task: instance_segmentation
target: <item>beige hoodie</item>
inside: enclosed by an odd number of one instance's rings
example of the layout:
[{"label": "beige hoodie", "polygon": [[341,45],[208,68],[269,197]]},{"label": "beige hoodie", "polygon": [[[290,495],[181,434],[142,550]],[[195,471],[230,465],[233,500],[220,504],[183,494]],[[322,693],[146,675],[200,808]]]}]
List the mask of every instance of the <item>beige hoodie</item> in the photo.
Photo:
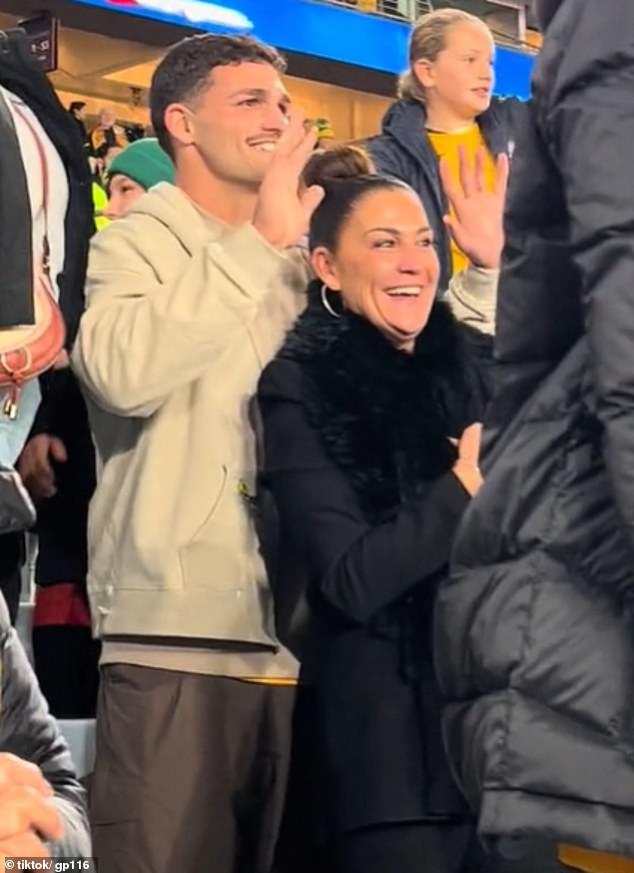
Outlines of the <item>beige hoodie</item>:
[{"label": "beige hoodie", "polygon": [[213,640],[276,646],[268,584],[254,529],[250,496],[255,493],[256,446],[249,413],[260,373],[273,356],[303,305],[307,276],[303,261],[274,251],[250,225],[233,230],[201,214],[178,188],[163,183],[142,198],[129,214],[100,233],[93,242],[88,272],[87,303],[73,354],[73,364],[87,396],[100,468],[98,486],[89,512],[89,562],[88,585],[96,635],[107,638],[122,635]]}]

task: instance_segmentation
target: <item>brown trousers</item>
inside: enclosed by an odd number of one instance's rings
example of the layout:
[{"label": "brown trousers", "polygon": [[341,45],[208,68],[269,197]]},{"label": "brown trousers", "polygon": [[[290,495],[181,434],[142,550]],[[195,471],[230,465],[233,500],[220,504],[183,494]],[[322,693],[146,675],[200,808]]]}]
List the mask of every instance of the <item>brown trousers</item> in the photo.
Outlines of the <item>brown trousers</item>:
[{"label": "brown trousers", "polygon": [[102,873],[270,873],[283,811],[288,776],[294,688],[253,684],[236,680],[124,665],[109,665],[103,668],[98,706],[96,764],[91,790],[91,815],[95,855]]}]

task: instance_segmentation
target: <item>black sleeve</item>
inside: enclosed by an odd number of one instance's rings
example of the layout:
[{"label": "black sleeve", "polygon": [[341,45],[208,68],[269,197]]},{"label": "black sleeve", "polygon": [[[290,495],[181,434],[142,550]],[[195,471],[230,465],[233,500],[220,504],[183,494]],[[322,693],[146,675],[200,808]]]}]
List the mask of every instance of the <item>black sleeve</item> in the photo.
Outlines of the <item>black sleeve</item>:
[{"label": "black sleeve", "polygon": [[2,712],[0,718],[0,751],[13,754],[40,767],[44,776],[53,787],[57,806],[64,822],[64,837],[50,849],[53,856],[90,856],[90,839],[85,794],[75,775],[69,751],[55,720],[49,713],[47,706],[15,630],[8,628],[8,616],[3,602],[0,607],[2,678]]},{"label": "black sleeve", "polygon": [[302,401],[302,373],[292,362],[277,362],[269,367],[262,382],[259,397],[264,433],[265,478],[274,496],[282,528],[305,563],[310,583],[328,602],[352,621],[364,623],[415,585],[443,568],[448,562],[454,535],[469,498],[459,481],[451,472],[435,481],[426,498],[401,507],[393,521],[372,525],[366,521],[355,493],[347,478],[327,456],[319,436],[310,425]]},{"label": "black sleeve", "polygon": [[604,426],[606,462],[615,499],[634,550],[634,264],[634,173],[632,169],[632,146],[634,134],[634,4],[620,4],[613,21],[604,9],[585,7],[569,60],[571,82],[558,87],[547,119],[556,160],[562,176],[569,218],[571,252],[579,271],[582,302],[591,351],[592,372],[599,417]]}]

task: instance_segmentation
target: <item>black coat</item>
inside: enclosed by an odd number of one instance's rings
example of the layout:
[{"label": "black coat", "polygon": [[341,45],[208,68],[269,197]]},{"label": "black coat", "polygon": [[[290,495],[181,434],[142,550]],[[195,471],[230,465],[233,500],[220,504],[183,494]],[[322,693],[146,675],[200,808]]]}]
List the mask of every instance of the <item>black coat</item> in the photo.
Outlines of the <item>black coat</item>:
[{"label": "black coat", "polygon": [[634,857],[634,569],[634,178],[631,155],[634,138],[634,4],[629,0],[564,0],[551,23],[535,73],[532,104],[517,141],[507,214],[507,241],[499,299],[496,345],[500,384],[488,416],[489,452],[483,489],[469,509],[456,543],[452,580],[442,589],[437,610],[437,662],[441,683],[452,701],[445,718],[452,758],[486,835],[542,835]]},{"label": "black coat", "polygon": [[[330,834],[378,823],[465,814],[464,802],[448,772],[440,738],[439,699],[431,662],[430,622],[437,581],[446,567],[454,533],[469,498],[451,469],[457,455],[447,436],[460,434],[480,413],[458,327],[444,304],[438,304],[412,356],[397,351],[369,324],[353,314],[336,320],[314,301],[295,327],[279,356],[263,373],[258,394],[264,431],[263,485],[272,491],[279,514],[282,565],[295,571],[278,574],[273,590],[282,614],[287,599],[295,603],[301,578],[306,580],[314,633],[310,678],[316,692],[316,745],[309,752],[317,758],[320,787],[327,799],[326,828]],[[285,637],[283,621],[277,629]]]},{"label": "black coat", "polygon": [[43,387],[43,401],[38,412],[31,436],[43,433],[58,437],[66,447],[68,459],[64,464],[54,463],[58,493],[39,503],[37,521],[38,549],[35,580],[38,585],[45,586],[61,582],[72,582],[85,584],[87,572],[87,527],[88,509],[96,484],[96,467],[95,450],[89,425],[87,409],[76,378],[72,370],[68,368],[48,374]]},{"label": "black coat", "polygon": [[[59,154],[67,174],[69,189],[69,201],[65,224],[65,255],[63,271],[58,278],[60,305],[64,315],[68,333],[67,344],[70,349],[84,306],[84,286],[89,243],[94,227],[90,172],[76,124],[59,101],[51,84],[34,60],[24,32],[16,28],[0,35],[0,84],[20,98],[34,112]],[[4,179],[10,171],[17,174],[11,186],[15,199],[7,201],[5,185],[0,203],[0,250],[3,265],[11,264],[16,296],[24,300],[26,291],[32,292],[31,253],[23,244],[16,246],[12,241],[16,231],[12,226],[17,215],[30,215],[24,172],[3,166],[2,150],[0,150],[0,178]],[[0,327],[8,322],[2,320],[5,306],[0,295]],[[6,302],[7,318],[13,317],[10,302]]]},{"label": "black coat", "polygon": [[[423,104],[414,100],[400,100],[389,109],[383,120],[382,133],[368,141],[367,148],[380,173],[396,177],[406,182],[419,194],[437,241],[441,270],[439,289],[447,289],[452,272],[450,238],[443,220],[449,209],[440,176],[438,159],[426,133],[426,110]],[[515,136],[515,126],[525,104],[514,98],[502,100],[494,98],[488,111],[479,117],[478,121],[484,138],[492,154],[512,153]]]}]

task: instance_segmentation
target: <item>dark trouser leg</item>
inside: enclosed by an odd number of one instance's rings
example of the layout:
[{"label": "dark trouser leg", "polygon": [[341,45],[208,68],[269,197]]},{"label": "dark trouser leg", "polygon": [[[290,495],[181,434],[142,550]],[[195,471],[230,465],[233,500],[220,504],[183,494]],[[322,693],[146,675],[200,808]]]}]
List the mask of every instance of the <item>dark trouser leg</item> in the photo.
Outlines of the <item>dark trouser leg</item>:
[{"label": "dark trouser leg", "polygon": [[58,626],[33,628],[32,638],[35,670],[42,691],[54,716],[62,719],[95,718],[99,676],[98,666],[100,643],[93,639],[89,628]]},{"label": "dark trouser leg", "polygon": [[9,574],[0,579],[0,590],[4,596],[9,610],[11,624],[15,626],[19,609],[22,581],[21,566]]},{"label": "dark trouser leg", "polygon": [[269,873],[279,828],[287,782],[294,689],[246,683],[228,679],[121,665],[103,667],[97,719],[97,758],[91,793],[91,813],[95,854],[99,859],[101,873],[259,873]]},{"label": "dark trouser leg", "polygon": [[479,865],[466,864],[474,834],[473,827],[467,824],[457,824],[414,823],[370,828],[358,831],[345,836],[335,850],[333,872],[340,873],[480,873]]}]

